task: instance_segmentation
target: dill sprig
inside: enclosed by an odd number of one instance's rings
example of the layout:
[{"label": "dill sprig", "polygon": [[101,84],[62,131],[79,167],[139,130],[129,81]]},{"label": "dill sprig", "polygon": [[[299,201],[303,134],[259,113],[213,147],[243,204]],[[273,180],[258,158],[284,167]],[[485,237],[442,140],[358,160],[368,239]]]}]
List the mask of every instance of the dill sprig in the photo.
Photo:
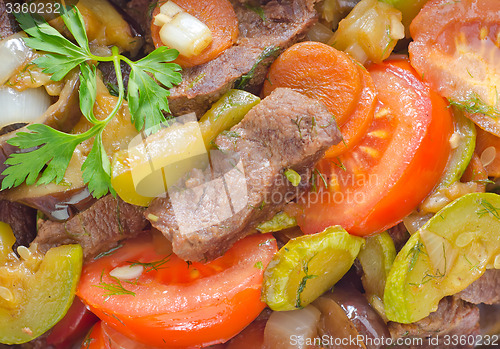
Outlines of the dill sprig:
[{"label": "dill sprig", "polygon": [[493,106],[489,105],[482,100],[476,93],[473,93],[469,99],[462,101],[450,99],[449,100],[450,105],[452,105],[462,109],[471,114],[483,114],[492,118],[496,119],[500,117],[500,111],[497,106]]},{"label": "dill sprig", "polygon": [[500,214],[499,212],[500,208],[497,208],[493,206],[490,202],[484,199],[481,199],[479,203],[483,208],[483,209],[476,211],[476,212],[481,219],[485,214],[490,214],[497,219],[500,220]]},{"label": "dill sprig", "polygon": [[305,275],[300,282],[297,291],[295,308],[303,308],[302,303],[301,296],[306,286],[308,280],[313,279],[318,277],[318,275],[310,275],[308,271],[310,261],[317,255],[315,253],[307,262],[303,261],[302,260],[303,267],[303,271]]},{"label": "dill sprig", "polygon": [[171,254],[169,254],[162,259],[157,261],[151,262],[127,261],[129,262],[126,262],[131,264],[131,268],[133,266],[139,265],[144,267],[144,271],[147,272],[154,270],[157,271],[160,269],[162,269],[166,268],[165,264],[169,262]]},{"label": "dill sprig", "polygon": [[102,271],[100,279],[100,283],[97,285],[91,285],[95,287],[103,289],[108,292],[103,295],[107,301],[107,299],[112,296],[121,295],[129,295],[136,296],[135,292],[128,290],[124,287],[119,279],[110,275],[109,277],[113,280],[113,283],[107,283],[103,281],[103,279],[104,271]]}]

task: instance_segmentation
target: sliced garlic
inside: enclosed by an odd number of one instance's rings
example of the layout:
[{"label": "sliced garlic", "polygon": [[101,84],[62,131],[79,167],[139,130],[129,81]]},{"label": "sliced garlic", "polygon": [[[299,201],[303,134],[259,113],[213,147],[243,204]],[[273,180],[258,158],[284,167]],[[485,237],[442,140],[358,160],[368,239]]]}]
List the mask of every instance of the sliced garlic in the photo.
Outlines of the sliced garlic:
[{"label": "sliced garlic", "polygon": [[115,277],[121,280],[130,280],[135,279],[141,276],[144,269],[142,265],[129,265],[131,266],[127,266],[117,267],[110,271],[110,276]]},{"label": "sliced garlic", "polygon": [[199,55],[212,41],[212,34],[209,28],[202,22],[182,9],[172,1],[168,1],[160,7],[160,13],[154,17],[154,25],[161,27],[159,34],[163,44],[171,48],[178,50],[180,54],[186,57],[191,57]]}]

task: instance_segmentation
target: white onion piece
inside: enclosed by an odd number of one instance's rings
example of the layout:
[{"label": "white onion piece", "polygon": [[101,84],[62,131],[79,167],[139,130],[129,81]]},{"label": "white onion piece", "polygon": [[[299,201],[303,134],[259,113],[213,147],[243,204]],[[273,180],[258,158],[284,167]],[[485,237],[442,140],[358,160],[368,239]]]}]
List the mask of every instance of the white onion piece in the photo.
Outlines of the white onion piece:
[{"label": "white onion piece", "polygon": [[2,87],[0,90],[0,105],[2,109],[0,115],[0,128],[15,123],[29,123],[34,121],[38,118],[48,109],[51,104],[50,96],[46,92],[44,88],[28,89],[21,92],[8,87]]},{"label": "white onion piece", "polygon": [[22,38],[26,35],[19,33],[17,33],[10,36],[5,39],[0,41],[0,85],[2,85],[12,76],[16,69],[20,67],[31,55],[32,51],[27,47]]},{"label": "white onion piece", "polygon": [[304,349],[310,347],[305,343],[308,339],[311,341],[317,337],[317,329],[321,313],[316,307],[309,305],[302,309],[290,311],[276,311],[272,313],[266,325],[264,333],[264,348],[273,349],[273,348],[288,349]]}]

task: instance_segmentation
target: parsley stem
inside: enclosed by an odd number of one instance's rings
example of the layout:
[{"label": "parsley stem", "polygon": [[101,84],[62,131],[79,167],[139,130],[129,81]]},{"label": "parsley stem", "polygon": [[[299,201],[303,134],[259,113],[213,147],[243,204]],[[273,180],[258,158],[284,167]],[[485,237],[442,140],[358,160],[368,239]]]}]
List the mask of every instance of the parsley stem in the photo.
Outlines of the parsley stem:
[{"label": "parsley stem", "polygon": [[113,57],[112,55],[116,75],[118,84],[119,92],[118,100],[114,108],[108,117],[104,120],[103,120],[106,124],[114,117],[121,107],[123,103],[124,97],[124,87],[122,74],[121,69],[120,61],[122,57],[119,53],[118,47],[114,46],[112,48]]}]

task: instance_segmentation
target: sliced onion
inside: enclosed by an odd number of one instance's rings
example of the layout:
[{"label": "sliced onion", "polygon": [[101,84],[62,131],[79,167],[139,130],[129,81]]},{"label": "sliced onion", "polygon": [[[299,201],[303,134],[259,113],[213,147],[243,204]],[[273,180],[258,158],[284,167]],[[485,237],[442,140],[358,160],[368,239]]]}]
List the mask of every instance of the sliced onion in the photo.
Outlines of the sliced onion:
[{"label": "sliced onion", "polygon": [[317,328],[321,313],[316,307],[309,305],[303,309],[290,311],[276,311],[272,313],[266,325],[264,333],[264,348],[297,349],[304,349],[309,347],[305,341],[312,340],[317,337]]},{"label": "sliced onion", "polygon": [[0,41],[0,85],[3,85],[24,62],[32,55],[32,51],[27,47],[22,39],[25,35],[21,33],[16,33]]},{"label": "sliced onion", "polygon": [[43,87],[32,89],[28,89],[21,92],[11,88],[5,87],[0,88],[0,105],[2,108],[0,115],[0,128],[15,123],[29,123],[34,121],[42,115],[49,107],[51,103],[50,98]]}]

